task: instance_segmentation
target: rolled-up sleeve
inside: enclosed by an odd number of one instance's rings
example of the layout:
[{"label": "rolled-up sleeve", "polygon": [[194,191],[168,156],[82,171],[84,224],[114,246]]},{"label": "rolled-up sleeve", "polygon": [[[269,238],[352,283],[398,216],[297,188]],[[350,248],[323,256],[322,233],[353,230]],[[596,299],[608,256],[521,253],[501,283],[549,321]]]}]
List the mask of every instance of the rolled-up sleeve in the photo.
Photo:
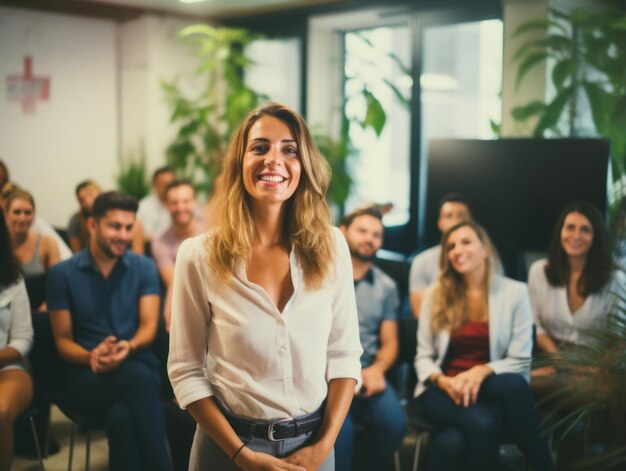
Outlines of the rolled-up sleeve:
[{"label": "rolled-up sleeve", "polygon": [[194,238],[183,242],[178,253],[175,268],[172,295],[172,314],[170,332],[170,347],[168,361],[168,373],[176,397],[181,408],[185,409],[189,404],[205,397],[213,396],[213,391],[205,373],[205,366],[207,358],[207,345],[208,331],[211,312],[207,294],[206,266],[206,259],[201,240]]},{"label": "rolled-up sleeve", "polygon": [[336,378],[354,378],[357,382],[357,388],[361,387],[361,371],[360,358],[363,351],[360,343],[357,311],[351,262],[349,250],[346,242],[339,229],[333,229],[336,241],[337,253],[335,264],[336,277],[333,281],[334,285],[332,304],[332,323],[328,342],[326,380],[329,381]]},{"label": "rolled-up sleeve", "polygon": [[527,287],[520,283],[516,293],[510,295],[515,296],[515,301],[513,305],[511,341],[508,346],[505,357],[501,359],[492,361],[487,364],[496,374],[500,374],[509,372],[516,373],[520,373],[526,376],[530,368],[530,363],[532,351],[532,318],[530,301]]},{"label": "rolled-up sleeve", "polygon": [[31,349],[33,341],[33,330],[31,320],[31,314],[29,301],[24,281],[22,278],[13,288],[15,291],[10,307],[11,313],[11,325],[9,335],[9,341],[7,346],[17,350],[24,359]]}]

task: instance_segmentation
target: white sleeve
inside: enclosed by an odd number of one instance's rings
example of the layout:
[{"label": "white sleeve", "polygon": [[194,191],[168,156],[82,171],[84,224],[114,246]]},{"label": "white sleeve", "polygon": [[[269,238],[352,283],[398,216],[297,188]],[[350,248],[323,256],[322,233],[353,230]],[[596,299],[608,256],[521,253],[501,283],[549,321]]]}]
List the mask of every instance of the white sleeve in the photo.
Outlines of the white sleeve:
[{"label": "white sleeve", "polygon": [[438,354],[436,342],[436,336],[431,327],[432,305],[432,288],[425,293],[421,306],[417,334],[417,353],[415,359],[415,368],[419,382],[424,383],[434,373],[441,373],[442,371],[438,363]]},{"label": "white sleeve", "polygon": [[515,301],[513,305],[511,341],[508,346],[505,357],[499,360],[490,361],[487,365],[494,371],[495,375],[508,372],[526,374],[530,368],[530,363],[532,351],[532,318],[530,302],[527,288],[524,284],[520,284],[516,294],[510,294],[515,297]]},{"label": "white sleeve", "polygon": [[339,231],[333,228],[337,249],[335,262],[336,266],[336,278],[332,281],[334,285],[332,304],[332,324],[328,341],[326,379],[328,381],[335,378],[354,378],[357,382],[357,390],[361,386],[361,371],[360,358],[363,352],[360,341],[358,319],[350,254],[346,241]]},{"label": "white sleeve", "polygon": [[23,358],[25,359],[32,346],[33,338],[33,331],[31,319],[31,311],[28,297],[25,285],[24,280],[20,279],[16,286],[14,286],[15,294],[12,300],[10,309],[11,313],[11,323],[7,347],[11,347],[18,351]]},{"label": "white sleeve", "polygon": [[180,247],[176,261],[172,292],[172,299],[169,354],[168,361],[168,373],[176,398],[183,409],[193,402],[214,395],[211,386],[205,375],[205,365],[207,358],[207,344],[209,325],[211,314],[209,302],[206,293],[206,281],[202,275],[206,258],[201,244],[195,239],[187,239]]}]

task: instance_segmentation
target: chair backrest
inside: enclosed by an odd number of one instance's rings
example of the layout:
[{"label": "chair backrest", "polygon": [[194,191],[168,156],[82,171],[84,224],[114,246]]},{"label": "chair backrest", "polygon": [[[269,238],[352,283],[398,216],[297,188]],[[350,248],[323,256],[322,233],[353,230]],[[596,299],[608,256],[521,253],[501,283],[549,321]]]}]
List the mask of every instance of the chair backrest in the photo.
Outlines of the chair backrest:
[{"label": "chair backrest", "polygon": [[29,355],[29,359],[33,370],[33,379],[36,396],[41,397],[50,396],[54,391],[58,391],[63,388],[64,380],[64,363],[58,355],[54,341],[48,312],[33,312],[32,319],[34,334],[34,338],[33,347]]},{"label": "chair backrest", "polygon": [[25,276],[24,280],[30,304],[31,310],[37,309],[45,300],[47,274],[40,274],[42,275]]},{"label": "chair backrest", "polygon": [[404,316],[399,319],[398,331],[399,345],[398,357],[394,366],[391,370],[388,376],[396,392],[400,398],[408,400],[413,396],[413,392],[417,383],[417,377],[413,363],[416,354],[417,342],[417,331],[418,321],[414,317]]},{"label": "chair backrest", "polygon": [[394,280],[398,288],[401,307],[408,295],[408,281],[410,268],[410,264],[408,260],[404,255],[393,252],[379,250],[374,261],[375,265],[379,268]]}]

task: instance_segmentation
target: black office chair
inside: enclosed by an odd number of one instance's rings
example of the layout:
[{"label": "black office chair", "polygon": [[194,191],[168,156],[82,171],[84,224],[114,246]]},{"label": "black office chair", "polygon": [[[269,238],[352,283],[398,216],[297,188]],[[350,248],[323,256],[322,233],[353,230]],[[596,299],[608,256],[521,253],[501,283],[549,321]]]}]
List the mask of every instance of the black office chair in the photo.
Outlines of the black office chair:
[{"label": "black office chair", "polygon": [[36,428],[34,418],[38,412],[37,407],[31,403],[28,408],[19,415],[16,421],[16,424],[20,422],[28,422],[31,433],[32,433],[33,441],[35,448],[36,457],[39,463],[39,467],[41,471],[45,471],[45,467],[43,461],[43,455],[42,450]]}]

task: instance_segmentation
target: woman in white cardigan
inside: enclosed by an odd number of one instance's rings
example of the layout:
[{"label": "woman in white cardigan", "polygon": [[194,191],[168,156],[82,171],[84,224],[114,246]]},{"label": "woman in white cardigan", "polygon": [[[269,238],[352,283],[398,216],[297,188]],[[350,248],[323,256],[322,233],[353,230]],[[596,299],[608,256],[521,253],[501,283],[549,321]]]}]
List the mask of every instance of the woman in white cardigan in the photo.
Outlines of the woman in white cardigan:
[{"label": "woman in white cardigan", "polygon": [[547,443],[538,433],[538,416],[527,380],[532,346],[532,318],[527,290],[525,284],[494,274],[495,252],[484,229],[474,222],[463,222],[449,229],[442,237],[442,270],[437,282],[428,289],[422,306],[418,334],[418,347],[415,365],[419,381],[415,394],[423,415],[437,430],[430,445],[428,469],[467,469],[482,470],[499,468],[499,445],[503,440],[515,442],[525,455],[530,466],[536,470],[554,470]]}]

